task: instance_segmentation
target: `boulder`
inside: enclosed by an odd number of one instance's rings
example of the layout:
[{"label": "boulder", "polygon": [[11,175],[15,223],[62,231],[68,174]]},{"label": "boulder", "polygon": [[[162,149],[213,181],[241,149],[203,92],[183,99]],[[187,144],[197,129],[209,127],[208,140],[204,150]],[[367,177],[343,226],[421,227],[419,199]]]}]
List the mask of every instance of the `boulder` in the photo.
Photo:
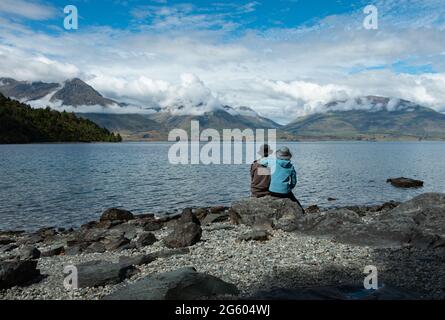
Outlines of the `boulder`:
[{"label": "boulder", "polygon": [[198,273],[194,268],[183,268],[174,271],[150,275],[132,284],[130,284],[105,297],[104,300],[195,300],[218,296],[219,295],[237,295],[239,292],[235,285],[223,281],[213,276],[202,273]]},{"label": "boulder", "polygon": [[210,208],[210,213],[216,214],[225,212],[228,208],[229,207],[221,206],[215,206]]},{"label": "boulder", "polygon": [[319,213],[321,211],[319,207],[317,206],[319,205],[312,205],[310,206],[305,209],[305,213]]},{"label": "boulder", "polygon": [[293,202],[289,199],[284,199],[268,196],[260,198],[251,198],[239,201],[234,203],[230,211],[231,220],[240,223],[264,229],[270,228],[281,229],[285,231],[292,231],[299,228],[299,222],[304,216],[303,210],[297,203]]},{"label": "boulder", "polygon": [[28,260],[39,259],[41,255],[41,253],[36,247],[32,246],[25,246],[20,250],[19,254],[20,260]]},{"label": "boulder", "polygon": [[20,285],[24,285],[34,280],[40,276],[40,272],[37,268],[37,260],[12,260],[10,261],[0,261],[0,289],[5,289]]},{"label": "boulder", "polygon": [[122,221],[126,221],[131,220],[134,218],[133,214],[129,211],[121,209],[115,208],[111,208],[104,211],[104,212],[100,218],[100,221],[116,221],[114,220]]},{"label": "boulder", "polygon": [[143,232],[143,227],[138,225],[134,223],[123,223],[118,225],[111,228],[114,232],[119,231],[126,238],[131,240],[135,238],[136,238],[139,233]]},{"label": "boulder", "polygon": [[193,222],[177,223],[177,224],[172,232],[168,236],[164,238],[164,242],[167,247],[172,248],[188,247],[193,245],[200,241],[202,233],[202,229],[200,225]]},{"label": "boulder", "polygon": [[122,248],[131,242],[129,239],[128,239],[122,236],[120,237],[110,237],[103,240],[102,242],[107,250],[111,251],[121,249],[121,250],[125,248]]},{"label": "boulder", "polygon": [[14,243],[9,243],[9,244],[1,246],[0,247],[0,253],[5,253],[10,252],[19,247],[18,246],[18,245]]},{"label": "boulder", "polygon": [[105,261],[89,261],[91,262],[82,263],[74,266],[77,268],[78,285],[79,288],[91,287],[97,287],[116,284],[121,282],[135,273],[135,268],[130,265],[125,265],[118,263],[113,263]]},{"label": "boulder", "polygon": [[419,180],[412,179],[410,178],[401,177],[399,178],[393,178],[387,179],[387,183],[390,183],[394,186],[400,188],[418,188],[423,187],[424,183],[423,181]]},{"label": "boulder", "polygon": [[95,242],[91,244],[88,247],[83,250],[83,252],[88,253],[103,253],[107,250],[106,249],[105,245],[101,242]]},{"label": "boulder", "polygon": [[151,245],[156,242],[158,241],[154,234],[150,232],[145,232],[141,234],[140,234],[138,239],[136,241],[136,246],[139,248]]}]

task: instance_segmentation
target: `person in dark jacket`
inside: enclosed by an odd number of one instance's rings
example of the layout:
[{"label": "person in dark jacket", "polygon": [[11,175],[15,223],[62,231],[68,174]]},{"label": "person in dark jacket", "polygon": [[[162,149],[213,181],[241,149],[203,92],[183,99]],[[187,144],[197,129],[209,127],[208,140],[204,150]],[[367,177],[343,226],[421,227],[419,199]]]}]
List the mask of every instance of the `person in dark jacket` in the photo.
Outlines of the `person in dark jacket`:
[{"label": "person in dark jacket", "polygon": [[250,169],[251,177],[251,193],[252,197],[260,198],[265,196],[270,195],[269,189],[271,178],[269,169],[261,165],[259,162],[264,159],[267,159],[269,155],[273,153],[273,150],[270,149],[269,145],[266,144],[261,146],[258,154],[262,157],[258,160],[253,162]]},{"label": "person in dark jacket", "polygon": [[287,147],[283,147],[276,151],[276,158],[264,158],[259,161],[260,165],[270,168],[271,172],[271,180],[269,188],[270,194],[275,197],[284,198],[288,198],[297,203],[301,207],[302,207],[300,203],[294,195],[292,191],[295,187],[297,183],[297,178],[296,171],[291,161],[292,155],[290,151]]}]

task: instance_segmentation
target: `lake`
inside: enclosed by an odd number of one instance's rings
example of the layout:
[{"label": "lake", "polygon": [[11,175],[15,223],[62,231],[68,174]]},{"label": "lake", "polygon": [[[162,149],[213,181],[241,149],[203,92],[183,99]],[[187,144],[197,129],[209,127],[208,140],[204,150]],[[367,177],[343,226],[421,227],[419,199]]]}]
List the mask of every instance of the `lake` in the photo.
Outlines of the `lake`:
[{"label": "lake", "polygon": [[[0,145],[0,230],[23,229],[28,230],[46,226],[74,227],[99,217],[103,210],[109,207],[123,207],[135,213],[160,213],[173,212],[181,208],[218,205],[228,205],[233,201],[249,196],[250,180],[249,165],[171,165],[168,160],[169,143],[142,143],[101,144],[54,144]],[[296,142],[285,144],[293,151],[299,182],[294,192],[304,205],[335,206],[359,204],[376,204],[391,200],[404,201],[424,192],[445,192],[445,142]],[[417,178],[426,182],[424,188],[411,190],[397,189],[386,183],[386,178],[399,176]],[[328,197],[337,198],[335,202],[326,201]]]}]

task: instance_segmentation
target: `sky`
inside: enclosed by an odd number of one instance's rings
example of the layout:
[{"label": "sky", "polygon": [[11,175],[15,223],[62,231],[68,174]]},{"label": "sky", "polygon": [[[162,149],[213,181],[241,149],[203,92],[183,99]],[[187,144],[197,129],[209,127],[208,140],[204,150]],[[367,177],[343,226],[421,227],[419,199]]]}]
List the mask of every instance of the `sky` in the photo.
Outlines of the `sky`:
[{"label": "sky", "polygon": [[[202,110],[210,110],[222,105],[248,106],[263,115],[284,124],[299,116],[321,111],[326,103],[366,95],[376,95],[409,100],[445,113],[445,4],[443,0],[312,0],[230,1],[214,0],[200,1],[156,0],[150,1],[128,0],[0,0],[0,77],[10,77],[20,80],[61,82],[69,78],[79,77],[109,98],[149,107],[171,107],[182,105],[192,113],[199,105]],[[78,30],[64,29],[64,7],[73,4],[78,10]],[[372,4],[378,11],[378,29],[365,28],[363,22],[368,15],[363,9]]]}]

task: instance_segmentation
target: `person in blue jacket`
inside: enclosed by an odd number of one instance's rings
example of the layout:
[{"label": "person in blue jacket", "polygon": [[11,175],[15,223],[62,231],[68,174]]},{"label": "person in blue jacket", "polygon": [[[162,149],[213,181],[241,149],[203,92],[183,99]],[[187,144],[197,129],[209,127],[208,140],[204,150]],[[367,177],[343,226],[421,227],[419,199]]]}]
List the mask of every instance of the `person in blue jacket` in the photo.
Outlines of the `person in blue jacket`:
[{"label": "person in blue jacket", "polygon": [[292,191],[295,187],[297,183],[297,178],[296,171],[291,161],[292,155],[288,147],[283,147],[276,151],[276,158],[265,158],[260,160],[260,164],[266,167],[270,168],[271,174],[271,180],[269,188],[269,191],[272,196],[282,198],[288,198],[297,203],[301,206],[301,205],[294,195]]}]

